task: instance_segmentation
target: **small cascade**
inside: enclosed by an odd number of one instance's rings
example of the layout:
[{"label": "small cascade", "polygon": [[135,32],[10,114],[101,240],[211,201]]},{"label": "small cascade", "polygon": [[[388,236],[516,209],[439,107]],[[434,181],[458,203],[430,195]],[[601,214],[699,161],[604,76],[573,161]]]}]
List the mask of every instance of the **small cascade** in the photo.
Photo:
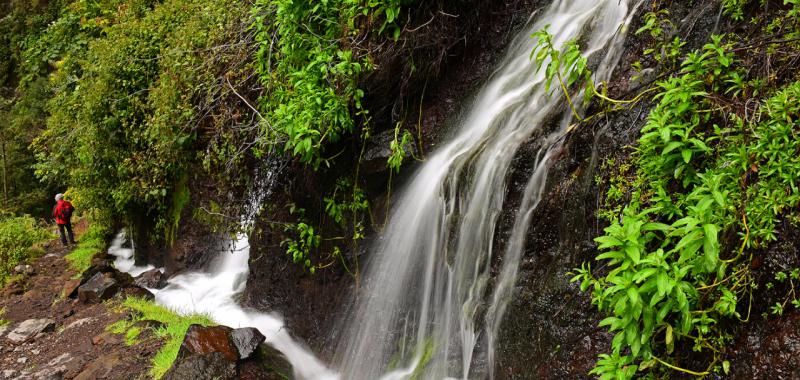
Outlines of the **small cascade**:
[{"label": "small cascade", "polygon": [[[277,315],[245,309],[239,305],[238,300],[245,287],[249,271],[249,243],[246,235],[241,234],[237,239],[226,244],[229,248],[221,251],[205,271],[189,271],[171,277],[163,289],[147,289],[155,295],[155,302],[177,312],[187,314],[196,313],[205,314],[217,323],[235,328],[244,327],[255,327],[266,337],[266,343],[283,353],[294,367],[296,378],[321,380],[336,379],[336,375],[303,346],[296,342],[285,328],[282,319]],[[132,265],[133,249],[121,248],[126,238],[124,231],[118,234],[109,250],[109,254],[116,256],[115,264],[118,270],[137,275],[154,267],[137,267]]]},{"label": "small cascade", "polygon": [[[115,258],[114,265],[119,271],[127,273],[134,277],[150,270],[155,269],[155,267],[151,265],[139,266],[136,265],[134,256],[135,248],[132,240],[128,239],[126,230],[123,230],[115,236],[110,245],[108,250]],[[124,247],[129,242],[131,247]]]}]

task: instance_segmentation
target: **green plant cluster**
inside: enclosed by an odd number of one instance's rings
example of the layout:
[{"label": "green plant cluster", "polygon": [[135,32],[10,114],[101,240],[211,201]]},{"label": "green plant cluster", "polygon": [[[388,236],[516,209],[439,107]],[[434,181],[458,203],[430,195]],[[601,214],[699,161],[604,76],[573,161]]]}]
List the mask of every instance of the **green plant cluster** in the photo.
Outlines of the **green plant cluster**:
[{"label": "green plant cluster", "polygon": [[29,216],[18,216],[0,215],[0,286],[4,286],[7,280],[12,274],[13,268],[24,261],[34,256],[37,251],[32,248],[34,244],[49,239],[53,237],[52,233],[43,225],[40,222]]},{"label": "green plant cluster", "polygon": [[274,148],[300,158],[302,162],[318,167],[329,160],[331,153],[325,150],[326,146],[334,144],[355,131],[357,124],[354,118],[360,118],[365,125],[368,121],[368,112],[361,103],[365,93],[358,86],[360,78],[374,69],[369,56],[359,45],[358,40],[367,38],[370,31],[391,30],[396,39],[401,30],[397,23],[404,0],[330,0],[326,1],[258,0],[253,7],[255,37],[260,46],[256,56],[256,71],[265,87],[265,92],[260,101],[264,116],[262,122],[263,143],[261,149],[270,150]]},{"label": "green plant cluster", "polygon": [[135,325],[141,321],[157,321],[164,325],[153,329],[154,335],[165,342],[153,358],[153,366],[150,370],[150,375],[155,379],[160,379],[171,367],[176,358],[188,328],[194,324],[205,326],[212,326],[216,324],[207,316],[195,314],[187,315],[182,315],[174,311],[140,298],[129,297],[119,306],[124,310],[131,311],[131,319],[123,319],[108,326],[108,330],[117,334],[125,334],[126,344],[131,345],[136,344],[142,331],[141,327]]},{"label": "green plant cluster", "polygon": [[[749,253],[776,239],[778,220],[796,218],[800,194],[797,185],[800,174],[796,136],[800,129],[800,82],[790,84],[767,99],[755,114],[745,118],[729,112],[721,97],[741,101],[757,92],[746,80],[728,42],[718,35],[701,50],[687,55],[678,74],[659,83],[656,106],[643,129],[636,155],[637,174],[647,185],[635,190],[621,215],[596,240],[602,253],[595,258],[605,263],[607,274],[597,277],[586,263],[572,280],[579,281],[583,290],[592,290],[592,302],[602,311],[611,315],[600,323],[614,333],[611,355],[602,355],[592,373],[603,379],[627,379],[642,371],[659,366],[699,376],[730,369],[730,363],[724,360],[724,347],[729,338],[723,324],[727,321],[749,319],[751,296],[754,285],[749,266]],[[693,342],[694,350],[710,352],[708,367],[702,370],[682,368],[668,358],[679,341]]]},{"label": "green plant cluster", "polygon": [[[325,206],[325,216],[343,231],[352,232],[352,236],[323,237],[313,225],[305,216],[305,210],[294,205],[290,206],[290,213],[297,215],[299,222],[286,224],[283,230],[290,235],[280,243],[287,248],[287,253],[295,263],[302,264],[304,268],[312,274],[321,269],[326,268],[339,261],[345,270],[355,277],[358,275],[358,261],[355,262],[354,270],[351,270],[338,242],[350,243],[353,249],[365,236],[365,216],[369,211],[369,203],[363,190],[351,181],[345,178],[339,178],[332,194],[323,199]],[[322,241],[332,242],[330,252],[324,255],[320,254]]]},{"label": "green plant cluster", "polygon": [[[755,283],[750,266],[752,254],[778,239],[779,222],[798,223],[800,165],[796,135],[800,130],[800,81],[767,93],[764,85],[774,79],[750,76],[733,45],[722,36],[714,36],[702,49],[686,54],[676,73],[659,82],[656,87],[642,91],[633,101],[652,91],[656,106],[650,113],[634,155],[616,168],[611,160],[602,167],[614,173],[596,178],[599,184],[607,183],[609,187],[600,215],[612,223],[597,240],[601,271],[592,271],[592,265],[586,262],[572,279],[585,291],[591,290],[593,303],[608,316],[600,324],[615,333],[610,354],[602,354],[591,374],[604,379],[628,379],[655,369],[659,372],[677,371],[700,377],[716,372],[729,373],[731,364],[725,358],[725,347],[730,339],[728,323],[750,320]],[[573,83],[588,93],[593,87],[587,70],[576,57],[577,42],[568,42],[557,52],[546,29],[534,35],[538,40],[531,59],[541,68],[547,62],[547,85],[557,79],[577,120],[584,121],[577,112],[568,94]],[[669,41],[666,29],[673,27],[665,10],[645,14],[644,24],[636,33],[649,32],[658,46],[644,52],[666,68],[674,67],[685,45],[679,38]],[[793,0],[775,17],[783,21],[767,23],[764,33],[795,36],[800,6]],[[677,344],[691,344],[694,350],[708,353],[707,369],[684,369],[673,356]],[[788,281],[787,295],[772,306],[770,313],[780,315],[788,305],[798,307],[793,272],[779,272],[774,278],[781,283]],[[770,54],[778,52],[773,45],[795,46],[793,39],[769,41],[765,50]],[[747,2],[725,2],[723,6],[727,14],[735,15]],[[631,102],[613,100],[599,93],[601,101],[618,105]],[[790,62],[779,54],[775,61]]]}]

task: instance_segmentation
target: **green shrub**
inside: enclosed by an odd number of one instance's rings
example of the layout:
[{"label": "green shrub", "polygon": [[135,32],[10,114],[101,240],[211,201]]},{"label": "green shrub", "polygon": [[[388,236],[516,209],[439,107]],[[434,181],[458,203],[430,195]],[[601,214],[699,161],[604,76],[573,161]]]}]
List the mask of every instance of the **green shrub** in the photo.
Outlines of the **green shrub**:
[{"label": "green shrub", "polygon": [[261,108],[265,111],[262,123],[262,150],[277,149],[298,157],[304,162],[315,167],[327,162],[325,146],[338,141],[355,130],[354,116],[366,118],[368,113],[360,104],[365,92],[358,87],[359,78],[373,70],[373,65],[368,55],[353,42],[371,31],[381,32],[391,29],[395,38],[399,37],[400,29],[396,24],[402,5],[411,1],[403,0],[366,1],[360,0],[303,1],[284,0],[257,0],[253,9],[254,19],[253,28],[260,47],[256,54],[256,70],[267,91],[261,99]]},{"label": "green shrub", "polygon": [[11,274],[14,267],[32,256],[33,253],[32,246],[36,243],[49,239],[54,236],[50,233],[47,228],[30,216],[0,216],[0,285],[4,285],[6,280]]},{"label": "green shrub", "polygon": [[[724,349],[731,337],[723,322],[749,319],[750,306],[740,308],[739,300],[748,300],[755,284],[750,273],[748,250],[757,249],[776,239],[776,227],[780,219],[796,220],[800,201],[800,161],[796,153],[800,147],[795,136],[800,132],[796,115],[800,114],[800,82],[788,85],[766,100],[752,119],[743,120],[735,115],[726,115],[733,121],[725,127],[717,124],[722,117],[716,94],[727,94],[735,100],[746,93],[729,44],[724,44],[721,37],[715,37],[702,51],[688,54],[679,75],[662,82],[657,104],[642,132],[637,153],[638,175],[648,186],[635,190],[619,221],[615,219],[596,241],[601,252],[596,258],[606,264],[608,273],[596,278],[589,265],[584,265],[572,280],[581,282],[582,290],[592,290],[592,301],[600,311],[611,315],[599,323],[615,333],[611,355],[602,355],[592,373],[603,379],[629,379],[638,371],[660,366],[702,377],[716,371],[728,372],[730,365],[724,358]],[[708,368],[701,370],[682,369],[669,358],[679,340],[692,342],[694,351],[708,352]]]}]

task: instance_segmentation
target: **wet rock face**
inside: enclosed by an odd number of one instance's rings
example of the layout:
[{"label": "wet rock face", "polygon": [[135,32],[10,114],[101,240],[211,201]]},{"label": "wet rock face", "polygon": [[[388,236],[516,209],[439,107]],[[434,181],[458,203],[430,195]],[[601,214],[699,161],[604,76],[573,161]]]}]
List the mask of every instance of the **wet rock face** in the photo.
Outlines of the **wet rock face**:
[{"label": "wet rock face", "polygon": [[237,376],[236,363],[229,360],[224,354],[217,352],[213,352],[205,355],[193,355],[177,360],[171,369],[165,375],[162,379],[169,380],[184,380],[188,379],[199,380],[212,380],[217,379],[222,380],[235,379]]},{"label": "wet rock face", "polygon": [[159,289],[163,288],[166,284],[167,277],[158,269],[153,269],[143,273],[134,279],[134,284],[142,288]]},{"label": "wet rock face", "polygon": [[238,352],[230,336],[232,329],[228,327],[222,326],[205,327],[198,325],[192,325],[187,331],[185,338],[180,350],[184,355],[204,355],[216,352],[221,354],[230,361],[234,362],[238,360],[239,356]]},{"label": "wet rock face", "polygon": [[239,358],[243,360],[251,357],[257,350],[260,344],[265,341],[265,337],[255,328],[239,328],[231,332],[231,338],[239,354]]},{"label": "wet rock face", "polygon": [[[167,373],[163,379],[285,379],[280,374],[291,374],[291,365],[286,372],[281,372],[271,369],[270,363],[280,362],[279,355],[272,356],[261,353],[260,346],[266,338],[257,330],[253,328],[246,328],[234,329],[224,326],[205,327],[198,325],[192,325],[188,330],[172,368]],[[270,352],[265,348],[265,352]]]},{"label": "wet rock face", "polygon": [[[597,325],[604,316],[590,304],[590,295],[569,282],[568,272],[586,262],[592,262],[597,253],[593,239],[601,233],[605,223],[597,219],[598,194],[606,190],[597,187],[593,180],[601,162],[608,157],[626,157],[625,145],[635,145],[653,102],[641,102],[632,109],[606,115],[602,120],[586,124],[566,136],[563,148],[551,161],[545,195],[535,211],[528,234],[514,294],[505,313],[496,350],[495,374],[497,379],[567,378],[572,379],[591,378],[587,372],[594,366],[598,354],[609,352],[612,335]],[[702,46],[713,29],[718,9],[712,6],[691,7],[685,2],[671,2],[670,14],[680,21],[677,32],[691,47]],[[624,98],[625,91],[648,85],[662,69],[648,70],[638,82],[630,82],[636,73],[631,64],[639,60],[645,47],[643,38],[629,31],[620,64],[610,82],[612,97]],[[531,173],[531,162],[535,161],[537,138],[518,152],[511,179],[506,210],[515,211],[515,202]],[[643,5],[630,28],[634,32],[642,21]],[[504,215],[505,223],[499,230],[507,231],[511,220]],[[500,231],[497,238],[501,247],[506,237]],[[498,258],[495,268],[503,263]]]},{"label": "wet rock face", "polygon": [[112,297],[119,291],[119,286],[116,280],[111,275],[99,272],[78,288],[78,298],[81,302],[88,303],[99,303]]},{"label": "wet rock face", "polygon": [[[369,140],[361,164],[361,169],[363,173],[368,175],[386,171],[388,170],[387,161],[391,157],[392,153],[390,146],[391,142],[395,139],[395,131],[391,129],[377,134]],[[416,140],[412,138],[407,147],[404,158],[409,160],[414,156],[418,156]],[[397,136],[398,141],[402,141],[402,135]]]},{"label": "wet rock face", "polygon": [[[550,3],[542,0],[468,0],[427,2],[413,8],[408,27],[420,27],[413,33],[403,34],[399,43],[386,44],[375,56],[377,69],[362,81],[366,94],[363,101],[382,140],[366,149],[365,155],[372,164],[360,166],[361,173],[379,171],[372,174],[364,174],[369,199],[375,209],[385,209],[387,186],[388,174],[385,169],[389,142],[393,139],[396,122],[402,119],[408,129],[420,122],[413,145],[423,145],[423,155],[431,151],[447,130],[447,119],[454,115],[467,97],[491,72],[497,59],[516,30],[524,26],[533,11]],[[243,301],[245,305],[260,310],[279,312],[284,315],[288,329],[323,357],[334,356],[336,337],[331,336],[355,292],[353,278],[338,264],[312,275],[308,274],[288,257],[280,244],[285,237],[272,221],[295,222],[296,216],[283,215],[288,203],[294,203],[311,213],[325,208],[319,204],[325,195],[319,189],[332,190],[334,180],[311,175],[299,169],[289,169],[277,176],[285,189],[278,188],[267,201],[276,207],[255,223],[250,240],[251,248],[250,271]],[[324,225],[320,232],[322,236],[342,236],[341,232]],[[352,176],[355,164],[339,162],[344,176]],[[360,253],[346,252],[351,264],[358,255],[362,266],[370,258]],[[359,157],[360,150],[344,152],[340,157],[354,161]],[[402,178],[394,177],[392,189],[402,187]],[[316,215],[306,215],[310,220],[327,219]],[[410,169],[412,160],[406,159],[404,166]],[[369,242],[362,242],[361,248],[368,246]],[[382,221],[384,217],[378,216],[373,220]]]},{"label": "wet rock face", "polygon": [[742,379],[800,379],[800,312],[794,312],[789,315],[779,318],[771,318],[770,320],[754,322],[756,326],[741,333],[732,346],[731,369],[731,378]]}]

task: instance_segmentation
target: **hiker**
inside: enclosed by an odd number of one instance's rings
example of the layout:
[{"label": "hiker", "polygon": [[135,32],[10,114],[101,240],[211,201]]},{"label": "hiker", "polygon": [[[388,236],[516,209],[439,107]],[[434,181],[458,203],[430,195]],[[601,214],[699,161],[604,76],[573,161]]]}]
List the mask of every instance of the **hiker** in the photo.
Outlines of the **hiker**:
[{"label": "hiker", "polygon": [[70,218],[75,209],[69,201],[64,200],[64,195],[60,193],[54,197],[57,203],[53,210],[53,215],[57,223],[62,243],[66,247],[68,243],[67,236],[68,233],[69,244],[75,244]]}]

